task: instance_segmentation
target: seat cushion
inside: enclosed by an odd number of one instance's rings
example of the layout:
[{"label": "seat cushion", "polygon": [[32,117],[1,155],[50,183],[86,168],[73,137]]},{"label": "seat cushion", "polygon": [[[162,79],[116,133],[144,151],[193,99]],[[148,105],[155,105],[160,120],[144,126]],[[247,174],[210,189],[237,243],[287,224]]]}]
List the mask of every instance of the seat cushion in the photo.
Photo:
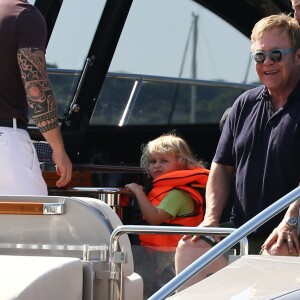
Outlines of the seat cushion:
[{"label": "seat cushion", "polygon": [[14,299],[21,300],[32,300],[36,299],[43,300],[62,300],[71,299],[77,300],[82,299],[83,268],[80,259],[75,258],[57,257],[23,256],[12,256],[0,255],[0,294],[2,300]]}]

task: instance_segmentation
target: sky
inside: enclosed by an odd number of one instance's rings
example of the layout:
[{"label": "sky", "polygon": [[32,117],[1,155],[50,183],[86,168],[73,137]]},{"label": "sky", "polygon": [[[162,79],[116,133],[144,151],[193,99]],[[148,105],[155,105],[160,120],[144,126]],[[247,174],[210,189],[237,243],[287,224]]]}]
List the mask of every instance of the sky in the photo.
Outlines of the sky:
[{"label": "sky", "polygon": [[[198,29],[196,53],[196,79],[212,80],[219,79],[234,82],[241,82],[245,80],[249,64],[250,64],[247,82],[257,81],[253,62],[249,62],[250,58],[250,40],[209,11],[190,0],[134,0],[109,71],[173,77],[178,77],[182,67],[182,77],[192,78],[192,38],[188,39],[192,24],[195,20],[194,15],[198,18]],[[97,24],[104,6],[104,0],[64,0],[58,20],[47,49],[46,57],[48,62],[56,64],[59,68],[70,69],[81,69],[87,54]],[[34,0],[29,1],[33,4]]]},{"label": "sky", "polygon": [[[197,5],[193,1],[173,0],[167,1],[161,0],[155,1],[137,0],[133,5],[132,19],[129,14],[128,22],[121,37],[111,68],[117,70],[118,68],[132,71],[137,70],[137,73],[142,73],[146,69],[150,73],[168,76],[171,74],[178,75],[179,73],[188,35],[193,19],[192,14],[198,15],[197,71],[198,78],[209,80],[221,78],[227,78],[235,82],[239,82],[243,81],[246,75],[250,58],[250,40],[240,33],[236,31],[233,27],[216,16],[206,9]],[[187,56],[184,71],[184,77],[191,77],[192,47],[191,42]],[[250,65],[249,80],[257,81],[254,65],[251,61]],[[142,44],[137,37],[143,34],[148,37],[153,37],[143,40]],[[153,2],[160,3],[156,7]],[[126,53],[126,59],[124,59],[124,53]],[[136,24],[139,24],[138,29]],[[129,34],[133,32],[136,34]]]}]

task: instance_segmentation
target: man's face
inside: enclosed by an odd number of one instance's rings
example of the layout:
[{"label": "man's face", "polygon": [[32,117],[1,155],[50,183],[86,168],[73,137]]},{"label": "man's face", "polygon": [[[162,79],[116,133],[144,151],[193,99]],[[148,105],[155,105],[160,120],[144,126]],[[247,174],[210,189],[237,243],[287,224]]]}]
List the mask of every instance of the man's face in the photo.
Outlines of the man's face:
[{"label": "man's face", "polygon": [[300,0],[292,0],[291,3],[292,1],[292,5],[294,12],[294,17],[300,24]]},{"label": "man's face", "polygon": [[[291,79],[299,69],[294,59],[295,53],[290,51],[289,53],[282,55],[281,59],[277,61],[272,59],[271,55],[266,55],[264,60],[260,63],[256,63],[256,71],[259,78],[264,85],[268,88],[270,92],[279,92],[288,91],[291,89],[291,85],[293,81]],[[280,49],[282,50],[291,48],[291,43],[288,37],[282,35],[282,31],[277,29],[273,29],[273,30],[263,33],[259,39],[255,42],[253,46],[255,51],[263,51],[268,53],[275,49]]]}]

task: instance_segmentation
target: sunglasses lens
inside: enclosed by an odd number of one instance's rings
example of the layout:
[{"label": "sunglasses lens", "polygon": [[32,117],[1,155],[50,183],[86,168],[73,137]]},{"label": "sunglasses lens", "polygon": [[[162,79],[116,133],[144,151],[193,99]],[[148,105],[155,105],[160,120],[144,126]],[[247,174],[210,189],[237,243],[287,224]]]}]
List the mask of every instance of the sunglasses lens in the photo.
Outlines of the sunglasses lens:
[{"label": "sunglasses lens", "polygon": [[256,52],[255,54],[254,52],[253,58],[257,64],[261,64],[265,61],[266,57],[264,53],[262,52]]},{"label": "sunglasses lens", "polygon": [[270,57],[273,62],[277,62],[281,61],[282,57],[282,55],[281,51],[277,50],[274,50],[270,52]]},{"label": "sunglasses lens", "polygon": [[278,50],[276,49],[269,52],[260,51],[256,52],[253,54],[252,55],[253,58],[257,64],[263,64],[267,56],[271,57],[270,58],[273,62],[277,62],[281,61],[283,56],[283,51],[285,50]]}]

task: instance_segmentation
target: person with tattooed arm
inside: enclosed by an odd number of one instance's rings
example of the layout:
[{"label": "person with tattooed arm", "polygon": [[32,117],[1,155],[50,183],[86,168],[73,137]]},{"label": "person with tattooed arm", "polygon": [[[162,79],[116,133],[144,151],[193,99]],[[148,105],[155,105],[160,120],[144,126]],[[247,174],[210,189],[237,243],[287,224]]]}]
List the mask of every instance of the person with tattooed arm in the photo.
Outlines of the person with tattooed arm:
[{"label": "person with tattooed arm", "polygon": [[0,80],[0,194],[5,195],[13,194],[32,195],[47,195],[47,187],[41,172],[35,148],[27,131],[29,109],[32,113],[32,117],[43,136],[53,150],[52,159],[56,165],[57,173],[60,177],[55,184],[59,187],[64,186],[71,180],[72,170],[72,165],[64,147],[57,116],[56,104],[47,74],[46,67],[45,52],[47,37],[47,30],[45,21],[39,10],[25,0],[0,0]]}]

